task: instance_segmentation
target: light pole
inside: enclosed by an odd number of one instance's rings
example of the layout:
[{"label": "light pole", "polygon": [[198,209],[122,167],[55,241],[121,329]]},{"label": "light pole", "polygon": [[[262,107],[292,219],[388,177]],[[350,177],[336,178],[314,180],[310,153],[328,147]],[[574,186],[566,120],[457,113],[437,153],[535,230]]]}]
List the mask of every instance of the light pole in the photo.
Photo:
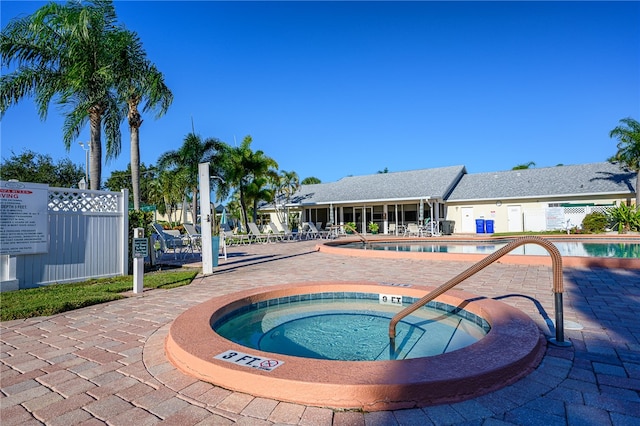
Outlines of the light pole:
[{"label": "light pole", "polygon": [[89,182],[89,155],[91,148],[89,142],[87,142],[85,147],[85,143],[81,142],[79,142],[79,144],[85,152],[85,180],[86,184],[90,189]]}]

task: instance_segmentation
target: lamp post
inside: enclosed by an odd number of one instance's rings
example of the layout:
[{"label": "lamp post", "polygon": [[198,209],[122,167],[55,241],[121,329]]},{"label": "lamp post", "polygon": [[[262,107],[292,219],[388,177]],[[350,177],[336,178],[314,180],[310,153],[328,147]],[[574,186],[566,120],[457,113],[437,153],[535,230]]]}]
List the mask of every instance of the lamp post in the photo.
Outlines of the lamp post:
[{"label": "lamp post", "polygon": [[87,142],[85,147],[85,143],[81,142],[79,142],[79,144],[85,152],[85,181],[87,186],[89,186],[89,168],[88,170],[89,164],[89,155],[91,148],[89,142]]}]

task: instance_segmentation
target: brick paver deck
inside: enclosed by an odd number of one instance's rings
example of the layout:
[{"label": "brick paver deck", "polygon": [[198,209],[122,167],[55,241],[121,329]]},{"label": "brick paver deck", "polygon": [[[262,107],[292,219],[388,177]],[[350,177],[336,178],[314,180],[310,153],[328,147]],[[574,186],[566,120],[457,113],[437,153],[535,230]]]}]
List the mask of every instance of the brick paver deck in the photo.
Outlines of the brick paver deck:
[{"label": "brick paver deck", "polygon": [[[365,413],[304,406],[235,393],[192,378],[176,370],[164,357],[163,342],[172,320],[188,308],[216,296],[254,287],[315,280],[356,281],[367,280],[386,283],[437,286],[471,265],[467,263],[398,259],[370,259],[331,255],[314,251],[315,241],[248,245],[229,248],[229,260],[220,262],[213,275],[196,279],[191,285],[169,290],[153,290],[121,300],[53,316],[0,323],[0,425],[59,425],[141,425],[161,423],[180,426],[241,424],[248,425],[435,425],[454,424],[483,425],[640,425],[640,271],[584,268],[564,269],[566,338],[574,344],[569,348],[549,347],[541,364],[533,373],[514,384],[487,395],[459,403],[386,412]],[[500,300],[528,313],[547,336],[554,311],[550,267],[495,264],[458,287],[467,291]]]}]

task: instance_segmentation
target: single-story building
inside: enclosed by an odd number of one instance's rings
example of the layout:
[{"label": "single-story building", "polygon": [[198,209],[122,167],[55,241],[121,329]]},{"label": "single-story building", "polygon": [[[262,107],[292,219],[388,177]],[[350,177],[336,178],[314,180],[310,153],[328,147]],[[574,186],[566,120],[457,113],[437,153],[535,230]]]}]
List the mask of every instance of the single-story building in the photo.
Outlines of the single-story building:
[{"label": "single-story building", "polygon": [[460,233],[473,233],[481,231],[478,226],[488,220],[492,225],[488,232],[537,231],[580,226],[585,215],[593,211],[601,211],[616,204],[634,202],[636,173],[609,162],[596,163],[484,173],[468,174],[462,165],[446,167],[346,177],[334,182],[302,186],[289,200],[281,200],[276,204],[261,205],[260,211],[278,224],[284,216],[282,212],[299,212],[301,222],[328,223],[340,225],[354,221],[358,231],[366,234],[368,222],[377,222],[381,233],[392,233],[410,223],[423,224],[429,220],[447,224],[449,231]]}]

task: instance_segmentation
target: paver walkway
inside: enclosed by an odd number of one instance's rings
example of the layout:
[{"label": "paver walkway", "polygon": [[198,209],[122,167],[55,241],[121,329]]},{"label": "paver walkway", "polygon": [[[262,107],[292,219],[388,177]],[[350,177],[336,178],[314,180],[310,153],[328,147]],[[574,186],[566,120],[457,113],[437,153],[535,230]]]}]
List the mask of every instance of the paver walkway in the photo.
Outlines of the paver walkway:
[{"label": "paver walkway", "polygon": [[[229,260],[222,261],[212,276],[197,278],[191,285],[169,290],[153,290],[121,300],[53,316],[0,323],[0,422],[1,426],[38,424],[59,425],[143,425],[161,423],[171,425],[335,425],[640,425],[640,271],[593,269],[564,269],[566,338],[573,342],[572,348],[549,347],[540,366],[533,373],[514,384],[487,395],[459,403],[414,409],[369,413],[333,410],[280,402],[226,390],[181,374],[164,357],[163,341],[172,320],[188,308],[216,296],[249,288],[292,282],[328,280],[344,281],[363,280],[399,284],[438,285],[471,265],[467,263],[415,260],[371,259],[332,255],[314,251],[314,240],[231,247]],[[494,264],[459,287],[467,291],[497,299],[526,311],[549,336],[548,318],[554,318],[551,269],[547,267]]]}]

